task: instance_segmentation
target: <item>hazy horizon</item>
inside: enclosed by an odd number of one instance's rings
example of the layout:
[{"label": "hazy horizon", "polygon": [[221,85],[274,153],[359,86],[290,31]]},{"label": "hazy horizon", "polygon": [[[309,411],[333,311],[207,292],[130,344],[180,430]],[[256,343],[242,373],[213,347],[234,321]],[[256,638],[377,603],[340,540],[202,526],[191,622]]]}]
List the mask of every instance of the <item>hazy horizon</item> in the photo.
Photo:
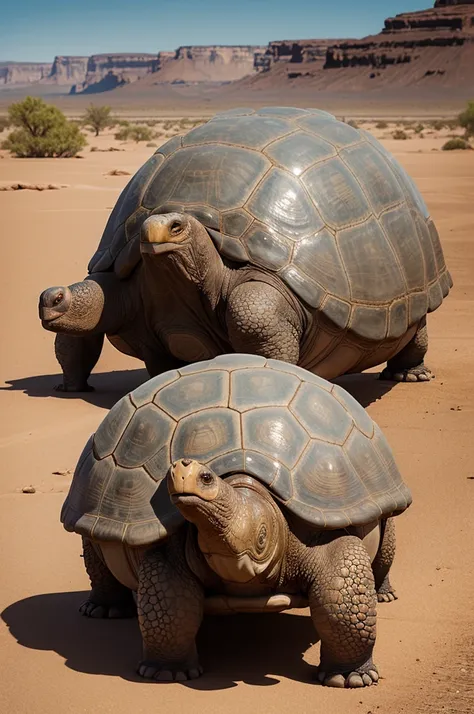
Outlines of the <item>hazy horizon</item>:
[{"label": "hazy horizon", "polygon": [[414,0],[362,0],[354,6],[353,0],[345,0],[329,5],[321,0],[294,0],[290,3],[280,0],[241,0],[233,6],[224,6],[220,0],[137,0],[131,4],[129,0],[103,0],[102,4],[94,0],[83,0],[76,6],[69,0],[46,0],[40,5],[34,0],[25,0],[20,4],[10,4],[2,9],[2,25],[0,29],[0,62],[52,62],[56,55],[89,56],[93,54],[144,53],[156,54],[160,51],[171,51],[180,46],[197,45],[267,45],[269,41],[314,38],[356,38],[380,32],[386,18],[396,14],[433,7],[434,2]]}]

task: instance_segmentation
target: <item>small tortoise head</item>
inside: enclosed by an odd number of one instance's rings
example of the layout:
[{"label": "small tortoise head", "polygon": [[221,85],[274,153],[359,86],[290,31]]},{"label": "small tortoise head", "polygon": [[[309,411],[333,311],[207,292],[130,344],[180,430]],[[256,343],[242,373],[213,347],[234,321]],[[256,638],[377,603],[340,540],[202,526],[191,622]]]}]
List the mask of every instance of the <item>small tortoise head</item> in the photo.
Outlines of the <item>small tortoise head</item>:
[{"label": "small tortoise head", "polygon": [[39,297],[39,316],[43,327],[49,331],[80,335],[92,331],[100,321],[104,305],[104,295],[100,286],[92,280],[87,280],[68,286],[59,286],[48,288]]},{"label": "small tortoise head", "polygon": [[286,545],[287,533],[286,522],[282,513],[265,487],[254,479],[244,474],[234,475],[223,480],[207,467],[194,460],[182,459],[173,463],[168,473],[168,488],[171,499],[185,518],[197,527],[199,546],[210,567],[225,580],[237,583],[248,583],[256,578],[262,583],[276,577],[281,567]]},{"label": "small tortoise head", "polygon": [[142,225],[140,235],[140,250],[146,266],[161,269],[177,271],[195,284],[212,290],[214,280],[218,281],[222,266],[222,260],[210,236],[204,226],[193,216],[183,213],[168,213],[153,215],[147,218]]}]

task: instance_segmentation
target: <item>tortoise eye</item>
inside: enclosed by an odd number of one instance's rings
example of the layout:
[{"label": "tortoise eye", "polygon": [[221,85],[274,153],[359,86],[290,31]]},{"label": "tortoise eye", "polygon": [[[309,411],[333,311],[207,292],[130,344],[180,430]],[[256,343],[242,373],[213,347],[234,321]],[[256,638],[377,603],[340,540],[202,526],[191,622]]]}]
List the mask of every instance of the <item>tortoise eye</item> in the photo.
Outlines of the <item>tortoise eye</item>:
[{"label": "tortoise eye", "polygon": [[64,297],[62,293],[59,293],[55,299],[54,298],[53,305],[55,306],[61,303]]},{"label": "tortoise eye", "polygon": [[213,476],[210,472],[205,472],[200,475],[200,479],[203,484],[207,486],[213,483]]}]

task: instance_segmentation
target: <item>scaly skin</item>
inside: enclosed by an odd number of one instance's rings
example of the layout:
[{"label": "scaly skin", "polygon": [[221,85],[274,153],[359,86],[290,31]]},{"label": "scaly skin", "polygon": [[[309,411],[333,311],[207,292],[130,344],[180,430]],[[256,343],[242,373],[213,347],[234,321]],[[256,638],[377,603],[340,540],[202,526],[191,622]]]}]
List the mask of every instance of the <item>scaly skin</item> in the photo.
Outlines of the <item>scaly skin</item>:
[{"label": "scaly skin", "polygon": [[140,569],[137,599],[139,622],[143,640],[143,658],[138,667],[138,673],[145,678],[161,681],[181,681],[198,678],[203,672],[198,660],[195,639],[203,618],[204,590],[188,567],[184,554],[184,534],[180,533],[170,539],[165,546],[150,550],[146,553]]},{"label": "scaly skin", "polygon": [[342,536],[325,545],[317,546],[309,556],[310,562],[305,566],[309,579],[309,599],[313,622],[321,640],[321,659],[317,679],[327,686],[340,687],[356,687],[369,686],[378,680],[378,672],[372,661],[372,654],[376,633],[376,599],[374,579],[369,556],[360,539],[353,536]]},{"label": "scaly skin", "polygon": [[301,322],[296,313],[278,290],[263,282],[253,281],[237,286],[230,294],[227,306],[226,321],[230,341],[235,351],[261,355],[268,358],[278,359],[294,364],[298,363],[300,351],[300,343],[303,332]]},{"label": "scaly skin", "polygon": [[391,380],[399,382],[425,382],[430,380],[434,376],[431,371],[424,363],[424,358],[428,349],[428,335],[427,331],[426,318],[420,321],[417,331],[412,339],[397,355],[387,362],[387,366],[380,375],[380,379],[385,380]]},{"label": "scaly skin", "polygon": [[80,606],[80,612],[85,616],[95,618],[121,618],[134,617],[136,613],[136,608],[133,597],[132,592],[115,578],[100,558],[89,539],[83,537],[83,550],[85,567],[90,579],[92,589],[88,599]]}]

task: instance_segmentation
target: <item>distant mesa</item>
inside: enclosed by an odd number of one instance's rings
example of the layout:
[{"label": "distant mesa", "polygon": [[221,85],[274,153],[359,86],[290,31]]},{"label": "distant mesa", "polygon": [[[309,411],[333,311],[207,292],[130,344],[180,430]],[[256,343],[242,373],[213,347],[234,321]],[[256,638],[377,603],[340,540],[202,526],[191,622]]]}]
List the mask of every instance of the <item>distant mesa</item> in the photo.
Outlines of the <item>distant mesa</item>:
[{"label": "distant mesa", "polygon": [[290,39],[274,41],[265,46],[235,45],[180,46],[174,51],[151,53],[114,53],[94,55],[90,57],[57,56],[52,64],[0,62],[0,85],[56,84],[73,94],[95,94],[115,91],[147,94],[155,85],[189,85],[209,82],[216,86],[232,83],[229,92],[241,89],[279,89],[283,86],[301,86],[316,91],[349,92],[386,87],[439,86],[450,90],[474,91],[474,0],[437,0],[430,9],[404,13],[386,19],[381,33],[359,39]]},{"label": "distant mesa", "polygon": [[474,4],[474,0],[437,0],[434,6],[435,8],[442,7],[458,5],[470,5]]}]

